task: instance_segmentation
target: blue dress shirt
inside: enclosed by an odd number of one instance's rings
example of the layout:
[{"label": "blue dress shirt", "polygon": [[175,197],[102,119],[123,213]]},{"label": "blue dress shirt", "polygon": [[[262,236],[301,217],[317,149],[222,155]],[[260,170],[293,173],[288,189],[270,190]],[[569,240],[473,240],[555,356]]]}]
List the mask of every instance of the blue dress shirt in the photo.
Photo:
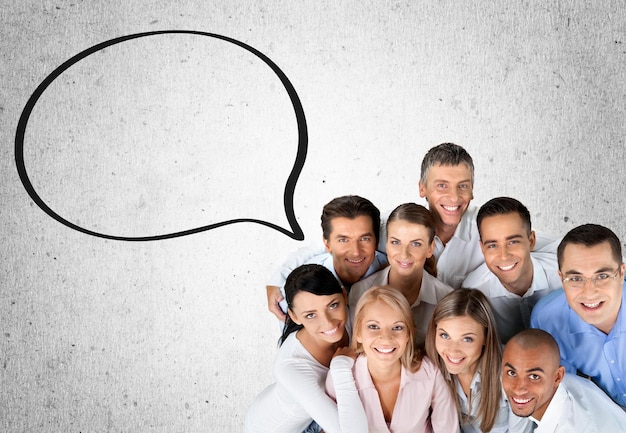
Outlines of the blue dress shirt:
[{"label": "blue dress shirt", "polygon": [[533,309],[531,319],[531,327],[543,329],[551,334],[556,340],[559,346],[561,354],[561,362],[568,372],[577,373],[589,377],[619,405],[626,409],[626,296],[625,283],[622,290],[622,301],[616,322],[609,334],[605,334],[594,326],[583,321],[568,305],[562,288],[541,299]]}]

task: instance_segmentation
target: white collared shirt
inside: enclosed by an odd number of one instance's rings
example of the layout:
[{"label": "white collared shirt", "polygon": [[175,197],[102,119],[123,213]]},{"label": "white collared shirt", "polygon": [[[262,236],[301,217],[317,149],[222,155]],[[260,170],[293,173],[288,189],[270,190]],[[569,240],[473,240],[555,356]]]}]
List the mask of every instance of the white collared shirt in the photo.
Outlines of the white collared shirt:
[{"label": "white collared shirt", "polygon": [[498,331],[502,343],[506,343],[511,337],[520,331],[530,327],[530,319],[532,310],[536,303],[544,296],[561,288],[562,284],[558,272],[557,258],[555,253],[531,251],[531,258],[533,269],[533,279],[530,287],[524,295],[520,296],[507,290],[495,275],[489,269],[485,263],[469,274],[464,282],[462,287],[478,289],[490,299],[496,319]]},{"label": "white collared shirt", "polygon": [[626,428],[626,413],[592,382],[588,380],[566,372],[563,380],[554,395],[540,421],[531,418],[538,425],[534,433],[571,433],[575,432],[596,433],[623,433]]},{"label": "white collared shirt", "polygon": [[476,216],[479,209],[471,205],[462,217],[452,237],[445,246],[438,236],[435,236],[435,246],[434,255],[437,260],[437,269],[438,273],[437,278],[455,289],[460,288],[467,275],[483,263],[484,259],[480,245],[480,239],[476,222]]}]

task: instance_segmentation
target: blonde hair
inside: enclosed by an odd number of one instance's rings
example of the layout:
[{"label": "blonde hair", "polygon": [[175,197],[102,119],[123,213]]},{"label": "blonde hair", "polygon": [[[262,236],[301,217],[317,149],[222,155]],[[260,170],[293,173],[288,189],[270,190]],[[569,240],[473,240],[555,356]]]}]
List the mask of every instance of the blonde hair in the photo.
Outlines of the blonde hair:
[{"label": "blonde hair", "polygon": [[422,359],[424,355],[423,351],[415,345],[416,328],[414,323],[410,306],[404,295],[389,286],[374,286],[366,291],[360,298],[356,306],[354,317],[353,336],[351,343],[351,347],[356,353],[361,354],[364,352],[362,344],[356,340],[360,334],[364,319],[364,313],[365,307],[378,301],[382,302],[400,314],[406,326],[409,336],[408,342],[403,354],[400,359],[402,366],[412,372],[416,371],[420,368]]},{"label": "blonde hair", "polygon": [[[481,372],[481,396],[478,409],[481,431],[486,432],[491,431],[496,419],[499,409],[502,393],[500,381],[501,373],[502,350],[497,331],[495,317],[488,299],[480,290],[462,288],[453,291],[440,300],[435,309],[431,318],[426,335],[425,343],[427,355],[441,371],[452,393],[456,396],[456,389],[453,379],[441,357],[436,350],[437,324],[442,320],[457,317],[468,317],[474,320],[484,328],[485,343],[483,351],[478,361],[477,371]],[[458,412],[463,425],[468,419],[463,419],[459,404],[458,397],[456,400]]]}]

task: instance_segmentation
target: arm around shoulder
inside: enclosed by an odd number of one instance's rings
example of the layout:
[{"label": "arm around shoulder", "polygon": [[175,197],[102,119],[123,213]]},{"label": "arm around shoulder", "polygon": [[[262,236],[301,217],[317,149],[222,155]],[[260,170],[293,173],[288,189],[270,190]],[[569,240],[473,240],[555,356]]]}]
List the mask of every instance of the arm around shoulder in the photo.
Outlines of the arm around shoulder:
[{"label": "arm around shoulder", "polygon": [[343,433],[356,432],[367,432],[368,428],[367,418],[356,386],[352,370],[355,361],[352,357],[345,355],[334,356],[330,366],[330,372],[327,378],[327,390],[333,397],[336,400],[340,426]]},{"label": "arm around shoulder", "polygon": [[327,252],[323,244],[319,243],[315,243],[298,249],[290,254],[285,261],[272,275],[267,284],[269,286],[276,286],[283,287],[287,277],[294,269],[303,264],[313,257]]},{"label": "arm around shoulder", "polygon": [[326,252],[323,245],[316,244],[301,248],[291,253],[286,260],[273,274],[266,286],[266,291],[268,310],[278,318],[283,323],[286,318],[285,312],[281,308],[279,304],[284,298],[280,288],[283,287],[288,276],[294,269],[303,264],[313,257]]}]

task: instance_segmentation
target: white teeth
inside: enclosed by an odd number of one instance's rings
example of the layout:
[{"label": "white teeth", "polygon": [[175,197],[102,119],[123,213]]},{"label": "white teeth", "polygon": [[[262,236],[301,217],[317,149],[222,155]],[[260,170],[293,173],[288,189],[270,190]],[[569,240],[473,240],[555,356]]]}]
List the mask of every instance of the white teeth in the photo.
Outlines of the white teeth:
[{"label": "white teeth", "polygon": [[376,348],[377,351],[385,354],[393,352],[396,349],[394,348]]},{"label": "white teeth", "polygon": [[508,271],[514,268],[516,264],[514,262],[514,264],[507,266],[498,266],[499,269],[503,271]]},{"label": "white teeth", "polygon": [[457,210],[461,207],[459,206],[448,206],[442,205],[443,208],[448,211],[452,212]]},{"label": "white teeth", "polygon": [[525,399],[513,398],[513,401],[518,404],[524,404],[528,403],[531,399]]},{"label": "white teeth", "polygon": [[362,258],[358,259],[346,259],[351,263],[357,264],[363,262],[365,259],[366,258]]},{"label": "white teeth", "polygon": [[464,358],[453,358],[448,356],[448,360],[452,363],[456,364],[461,362]]},{"label": "white teeth", "polygon": [[598,303],[590,304],[583,303],[584,306],[588,308],[596,308],[601,304],[599,301]]},{"label": "white teeth", "polygon": [[322,332],[326,335],[331,335],[335,334],[338,330],[338,327],[336,327],[332,329],[327,331],[324,331]]}]

